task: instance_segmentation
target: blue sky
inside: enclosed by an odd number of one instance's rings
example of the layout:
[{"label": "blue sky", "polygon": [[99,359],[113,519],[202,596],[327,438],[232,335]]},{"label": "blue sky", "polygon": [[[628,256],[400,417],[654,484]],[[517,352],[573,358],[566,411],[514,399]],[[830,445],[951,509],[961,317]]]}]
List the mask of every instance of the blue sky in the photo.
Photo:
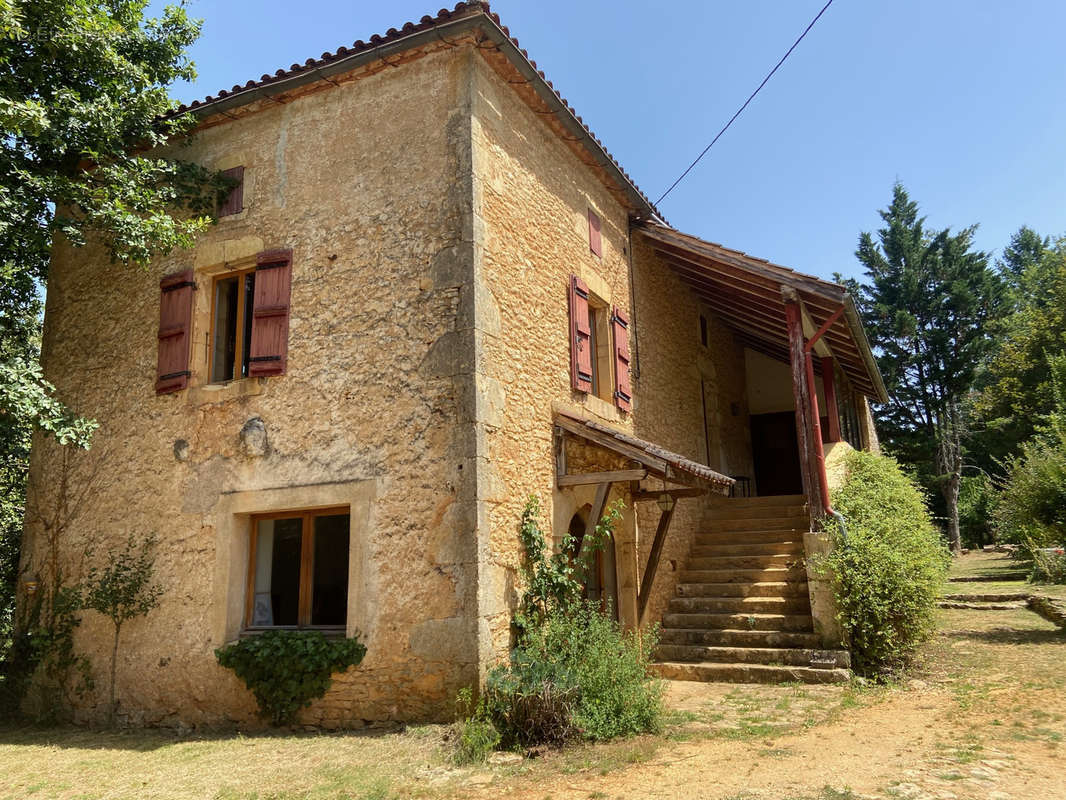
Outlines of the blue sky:
[{"label": "blue sky", "polygon": [[[815,275],[858,274],[854,252],[859,231],[876,229],[895,180],[901,180],[935,227],[980,224],[977,245],[998,252],[1023,222],[1046,234],[1066,234],[1066,62],[1063,57],[1066,5],[1059,0],[837,0],[777,74],[698,166],[660,206],[668,221],[682,230]],[[491,7],[647,195],[656,199],[714,136],[823,5],[825,0],[674,1],[662,4],[624,0],[497,0]],[[175,86],[174,96],[185,102],[396,27],[438,10],[425,1],[300,0],[189,0],[191,14],[205,19],[203,36],[191,52],[201,74],[196,84]]]}]

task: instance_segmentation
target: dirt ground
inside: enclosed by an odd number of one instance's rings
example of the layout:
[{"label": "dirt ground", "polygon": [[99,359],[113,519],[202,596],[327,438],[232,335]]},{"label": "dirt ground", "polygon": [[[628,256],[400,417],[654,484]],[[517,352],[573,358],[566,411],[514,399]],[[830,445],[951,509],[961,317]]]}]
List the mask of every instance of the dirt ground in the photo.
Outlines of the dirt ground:
[{"label": "dirt ground", "polygon": [[[670,720],[663,734],[607,744],[570,747],[533,760],[500,753],[486,766],[457,768],[450,765],[446,728],[427,725],[371,734],[183,737],[164,732],[101,733],[75,729],[0,728],[0,798],[210,798],[214,800],[382,800],[393,797],[605,800],[609,798],[707,798],[711,800],[841,800],[899,797],[932,800],[1066,799],[1066,772],[1062,769],[1066,732],[1066,696],[1062,686],[1066,652],[1066,633],[1025,609],[998,611],[942,610],[939,634],[924,648],[921,666],[906,680],[894,686],[754,686],[672,683],[669,688]],[[961,558],[958,571],[1001,568],[992,555],[980,554]],[[948,592],[966,591],[971,587],[952,584]],[[1033,588],[1018,582],[1012,589],[1027,592]]]}]

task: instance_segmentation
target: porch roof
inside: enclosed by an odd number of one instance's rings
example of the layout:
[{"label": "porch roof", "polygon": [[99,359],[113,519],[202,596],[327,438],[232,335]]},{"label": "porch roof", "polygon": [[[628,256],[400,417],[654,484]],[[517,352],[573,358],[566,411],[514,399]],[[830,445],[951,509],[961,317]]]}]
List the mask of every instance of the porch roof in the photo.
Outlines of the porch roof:
[{"label": "porch roof", "polygon": [[656,223],[644,222],[635,228],[710,310],[733,330],[738,340],[751,349],[781,361],[789,363],[789,344],[783,290],[793,290],[798,296],[805,311],[808,336],[819,328],[839,310],[844,310],[829,326],[821,340],[821,354],[834,357],[854,388],[878,402],[888,402],[888,395],[851,296],[842,285],[820,279],[678,231]]},{"label": "porch roof", "polygon": [[724,493],[735,484],[734,479],[716,472],[707,466],[691,460],[652,443],[595,421],[556,409],[555,416],[555,425],[567,433],[641,464],[649,474],[673,483]]}]

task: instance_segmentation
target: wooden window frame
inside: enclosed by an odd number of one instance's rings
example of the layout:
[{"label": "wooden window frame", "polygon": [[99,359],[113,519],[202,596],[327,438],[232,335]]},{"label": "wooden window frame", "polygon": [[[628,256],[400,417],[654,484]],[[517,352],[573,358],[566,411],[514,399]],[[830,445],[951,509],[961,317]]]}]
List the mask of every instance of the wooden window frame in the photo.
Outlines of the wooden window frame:
[{"label": "wooden window frame", "polygon": [[614,342],[613,329],[611,322],[611,307],[607,302],[590,291],[588,299],[590,330],[590,360],[592,368],[592,387],[588,394],[613,404],[616,384],[612,354]]},{"label": "wooden window frame", "polygon": [[[211,296],[210,329],[208,341],[207,375],[209,384],[221,385],[248,377],[241,374],[241,367],[246,348],[250,347],[250,342],[244,342],[245,312],[244,287],[247,276],[256,274],[256,265],[221,273],[211,276]],[[232,378],[228,380],[213,381],[216,337],[218,289],[218,282],[238,278],[238,296],[235,333],[235,349]]]},{"label": "wooden window frame", "polygon": [[[338,634],[346,633],[347,625],[314,625],[310,623],[313,597],[314,541],[313,520],[318,517],[346,514],[349,518],[349,558],[351,546],[351,506],[337,506],[324,508],[293,510],[249,515],[249,551],[243,633],[258,633],[273,630],[313,630]],[[301,518],[301,554],[299,586],[298,622],[296,626],[288,625],[255,626],[251,625],[254,603],[258,537],[257,528],[259,521]]]}]

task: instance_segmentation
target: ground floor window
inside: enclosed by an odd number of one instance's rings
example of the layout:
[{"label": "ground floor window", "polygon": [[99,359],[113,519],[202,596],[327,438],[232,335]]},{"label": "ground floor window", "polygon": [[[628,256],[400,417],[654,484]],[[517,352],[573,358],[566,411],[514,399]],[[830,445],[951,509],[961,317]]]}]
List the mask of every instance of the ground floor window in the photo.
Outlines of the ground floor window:
[{"label": "ground floor window", "polygon": [[345,508],[298,512],[286,512],[252,516],[248,595],[247,628],[302,627],[345,629],[347,621],[350,524],[349,510]]}]

